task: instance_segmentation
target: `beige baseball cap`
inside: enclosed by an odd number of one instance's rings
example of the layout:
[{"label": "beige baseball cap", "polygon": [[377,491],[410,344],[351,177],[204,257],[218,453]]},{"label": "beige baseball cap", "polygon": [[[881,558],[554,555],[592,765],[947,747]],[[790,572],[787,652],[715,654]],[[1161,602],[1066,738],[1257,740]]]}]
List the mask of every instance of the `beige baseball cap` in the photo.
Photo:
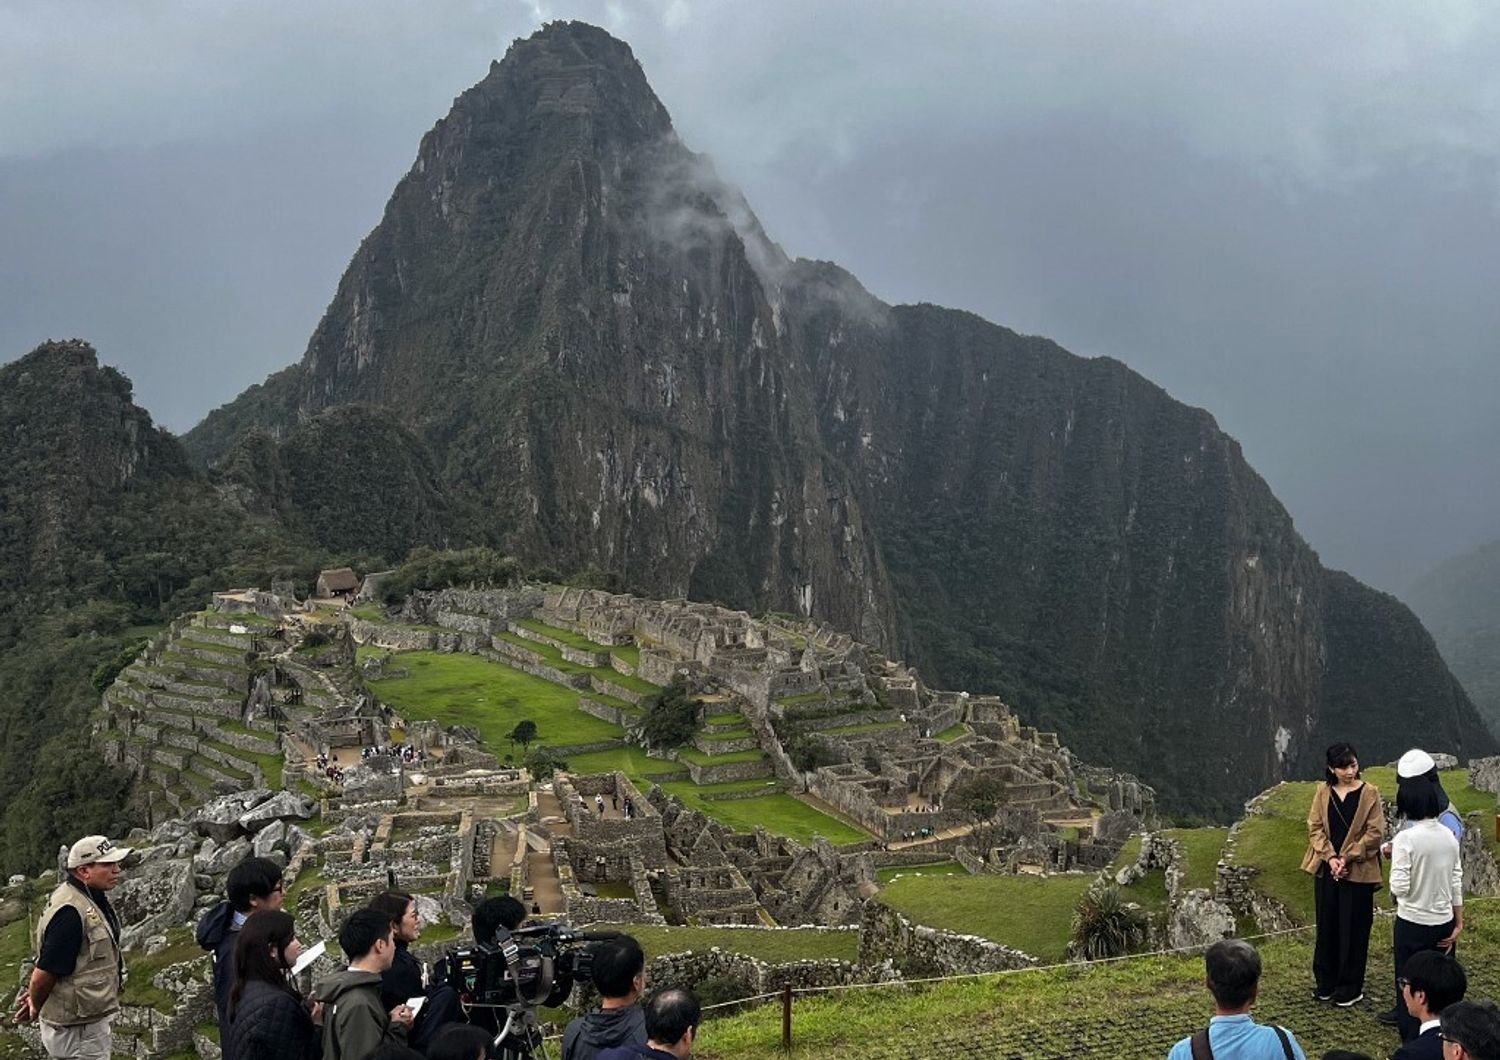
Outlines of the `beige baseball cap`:
[{"label": "beige baseball cap", "polygon": [[68,853],[67,868],[72,869],[95,863],[112,863],[122,861],[132,853],[132,848],[117,845],[103,835],[86,836],[73,844]]}]

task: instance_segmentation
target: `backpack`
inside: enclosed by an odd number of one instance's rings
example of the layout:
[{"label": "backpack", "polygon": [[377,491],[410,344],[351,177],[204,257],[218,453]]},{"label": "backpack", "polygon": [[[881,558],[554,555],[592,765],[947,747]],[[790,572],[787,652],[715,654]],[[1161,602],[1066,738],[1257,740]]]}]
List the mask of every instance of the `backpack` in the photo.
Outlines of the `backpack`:
[{"label": "backpack", "polygon": [[[1190,1044],[1193,1060],[1214,1060],[1214,1055],[1210,1046],[1208,1028],[1204,1028],[1193,1035],[1190,1040]],[[1279,1026],[1272,1027],[1279,1039],[1287,1060],[1295,1060],[1295,1055],[1288,1034]]]}]

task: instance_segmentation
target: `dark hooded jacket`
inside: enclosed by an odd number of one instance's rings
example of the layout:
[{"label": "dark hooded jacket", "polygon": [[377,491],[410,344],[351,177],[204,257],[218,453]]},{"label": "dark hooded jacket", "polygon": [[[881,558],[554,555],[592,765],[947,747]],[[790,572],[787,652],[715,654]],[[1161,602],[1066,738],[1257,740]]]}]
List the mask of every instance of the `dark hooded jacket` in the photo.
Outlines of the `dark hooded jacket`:
[{"label": "dark hooded jacket", "polygon": [[238,929],[233,922],[234,914],[230,902],[224,901],[213,907],[200,919],[196,933],[196,944],[213,955],[212,981],[219,1027],[227,1027],[229,1002],[233,979],[234,946],[238,936]]},{"label": "dark hooded jacket", "polygon": [[571,1021],[565,1030],[562,1054],[563,1060],[593,1060],[603,1050],[632,1044],[643,1045],[647,1042],[643,1011],[638,1003],[626,1007],[606,1010],[596,1009]]},{"label": "dark hooded jacket", "polygon": [[229,1024],[220,1024],[223,1060],[317,1060],[321,1053],[320,1034],[303,1002],[290,989],[284,989],[255,978],[247,983]]},{"label": "dark hooded jacket", "polygon": [[348,968],[321,981],[315,987],[313,997],[324,1003],[322,1044],[324,1060],[367,1060],[384,1042],[393,1041],[405,1044],[406,1030],[404,1026],[392,1023],[381,999],[381,974]]}]

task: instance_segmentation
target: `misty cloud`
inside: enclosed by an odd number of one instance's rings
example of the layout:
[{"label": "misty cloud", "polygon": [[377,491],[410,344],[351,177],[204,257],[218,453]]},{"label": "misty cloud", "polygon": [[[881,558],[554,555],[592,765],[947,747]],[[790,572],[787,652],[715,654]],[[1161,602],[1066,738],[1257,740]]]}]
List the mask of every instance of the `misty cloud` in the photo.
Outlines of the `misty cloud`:
[{"label": "misty cloud", "polygon": [[[1481,3],[1103,3],[759,4],[341,0],[313,5],[0,1],[0,358],[16,357],[45,337],[86,337],[136,381],[139,399],[174,430],[299,356],[345,265],[433,123],[512,41],[551,17],[583,17],[627,39],[690,149],[707,153],[788,255],[836,260],[885,301],[932,300],[1053,338],[1082,355],[1111,354],[1218,418],[1276,490],[1325,561],[1397,590],[1432,562],[1500,536],[1500,362],[1494,290],[1500,277],[1500,7]],[[749,214],[721,200],[737,230]]]}]

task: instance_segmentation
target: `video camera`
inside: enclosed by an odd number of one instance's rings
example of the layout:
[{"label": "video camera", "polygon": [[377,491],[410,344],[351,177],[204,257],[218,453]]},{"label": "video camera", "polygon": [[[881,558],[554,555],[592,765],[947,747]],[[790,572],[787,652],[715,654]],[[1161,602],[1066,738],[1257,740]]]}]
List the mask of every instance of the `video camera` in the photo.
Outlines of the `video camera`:
[{"label": "video camera", "polygon": [[499,1008],[561,1006],[577,979],[591,976],[593,954],[583,944],[619,937],[617,932],[575,932],[567,923],[554,922],[510,931],[499,927],[493,942],[478,941],[472,948],[453,950],[441,963],[445,979],[455,988],[466,1005]]}]

